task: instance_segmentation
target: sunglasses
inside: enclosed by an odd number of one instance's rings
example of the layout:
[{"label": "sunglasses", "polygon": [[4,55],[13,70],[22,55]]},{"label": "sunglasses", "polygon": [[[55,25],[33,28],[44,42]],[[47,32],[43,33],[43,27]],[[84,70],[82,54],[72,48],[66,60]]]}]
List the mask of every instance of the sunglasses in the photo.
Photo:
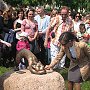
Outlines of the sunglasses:
[{"label": "sunglasses", "polygon": [[65,46],[67,44],[62,44],[60,45]]},{"label": "sunglasses", "polygon": [[64,43],[61,42],[61,45],[64,46],[68,44],[68,43],[72,41],[70,40]]},{"label": "sunglasses", "polygon": [[62,46],[64,46],[68,43],[61,43]]},{"label": "sunglasses", "polygon": [[75,17],[79,17],[81,16],[77,16]]},{"label": "sunglasses", "polygon": [[33,14],[28,14],[31,15],[35,15]]},{"label": "sunglasses", "polygon": [[63,15],[67,16],[67,14],[60,14],[60,15],[64,16]]}]

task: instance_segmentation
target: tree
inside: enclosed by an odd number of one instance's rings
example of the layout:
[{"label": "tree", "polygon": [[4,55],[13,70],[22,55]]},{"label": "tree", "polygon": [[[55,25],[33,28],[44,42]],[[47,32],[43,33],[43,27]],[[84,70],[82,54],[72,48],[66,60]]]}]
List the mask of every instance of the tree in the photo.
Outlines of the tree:
[{"label": "tree", "polygon": [[4,0],[4,1],[13,6],[17,6],[18,4],[21,5],[25,5],[34,6],[32,7],[37,6],[44,6],[48,4],[49,5],[52,7],[55,6],[60,8],[61,6],[65,5],[69,7],[70,7],[71,10],[75,9],[75,11],[78,11],[79,8],[81,12],[83,9],[88,12],[90,11],[90,5],[89,7],[90,3],[90,0]]},{"label": "tree", "polygon": [[2,0],[8,3],[7,4],[11,5],[12,6],[17,6],[18,4],[21,5],[22,4],[22,0]]}]

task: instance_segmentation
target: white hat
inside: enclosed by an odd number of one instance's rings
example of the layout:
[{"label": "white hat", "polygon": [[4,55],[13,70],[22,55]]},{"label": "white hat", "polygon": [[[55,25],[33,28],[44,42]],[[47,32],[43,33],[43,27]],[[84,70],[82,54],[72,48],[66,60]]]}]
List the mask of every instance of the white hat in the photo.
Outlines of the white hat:
[{"label": "white hat", "polygon": [[27,37],[29,35],[25,32],[23,32],[18,35],[21,36]]}]

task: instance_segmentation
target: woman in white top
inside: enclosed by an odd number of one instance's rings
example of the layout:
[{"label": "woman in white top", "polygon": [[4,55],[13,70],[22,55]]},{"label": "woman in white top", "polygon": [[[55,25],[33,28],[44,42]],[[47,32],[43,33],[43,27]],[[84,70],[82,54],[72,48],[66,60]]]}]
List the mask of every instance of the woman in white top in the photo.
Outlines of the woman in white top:
[{"label": "woman in white top", "polygon": [[21,9],[17,11],[17,18],[14,23],[14,29],[16,32],[16,38],[19,39],[20,38],[19,35],[21,32],[20,33],[21,29],[21,25],[24,18],[24,13],[23,9]]},{"label": "woman in white top", "polygon": [[82,22],[80,13],[77,13],[74,18],[73,22],[74,26],[74,31],[77,35],[77,32],[79,32],[79,26]]},{"label": "woman in white top", "polygon": [[24,11],[21,9],[17,11],[17,18],[14,23],[14,29],[19,28],[21,28],[22,21],[24,18]]}]

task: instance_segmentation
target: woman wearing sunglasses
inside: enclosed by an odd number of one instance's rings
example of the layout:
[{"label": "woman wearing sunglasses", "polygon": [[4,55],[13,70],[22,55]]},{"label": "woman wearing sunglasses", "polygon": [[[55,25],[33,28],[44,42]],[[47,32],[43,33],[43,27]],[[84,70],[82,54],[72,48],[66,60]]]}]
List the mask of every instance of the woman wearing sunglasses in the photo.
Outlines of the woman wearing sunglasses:
[{"label": "woman wearing sunglasses", "polygon": [[54,67],[62,58],[66,53],[67,56],[70,60],[70,64],[68,72],[68,90],[73,90],[74,87],[75,89],[76,90],[81,90],[80,82],[81,84],[81,82],[86,80],[88,77],[90,73],[90,69],[89,71],[90,67],[90,47],[84,42],[79,41],[81,42],[79,42],[77,38],[73,33],[69,32],[64,32],[64,34],[63,32],[59,38],[59,41],[61,45],[61,48],[58,54],[57,53],[57,57],[49,64],[51,65],[47,65],[46,64],[45,69],[49,69]]}]

